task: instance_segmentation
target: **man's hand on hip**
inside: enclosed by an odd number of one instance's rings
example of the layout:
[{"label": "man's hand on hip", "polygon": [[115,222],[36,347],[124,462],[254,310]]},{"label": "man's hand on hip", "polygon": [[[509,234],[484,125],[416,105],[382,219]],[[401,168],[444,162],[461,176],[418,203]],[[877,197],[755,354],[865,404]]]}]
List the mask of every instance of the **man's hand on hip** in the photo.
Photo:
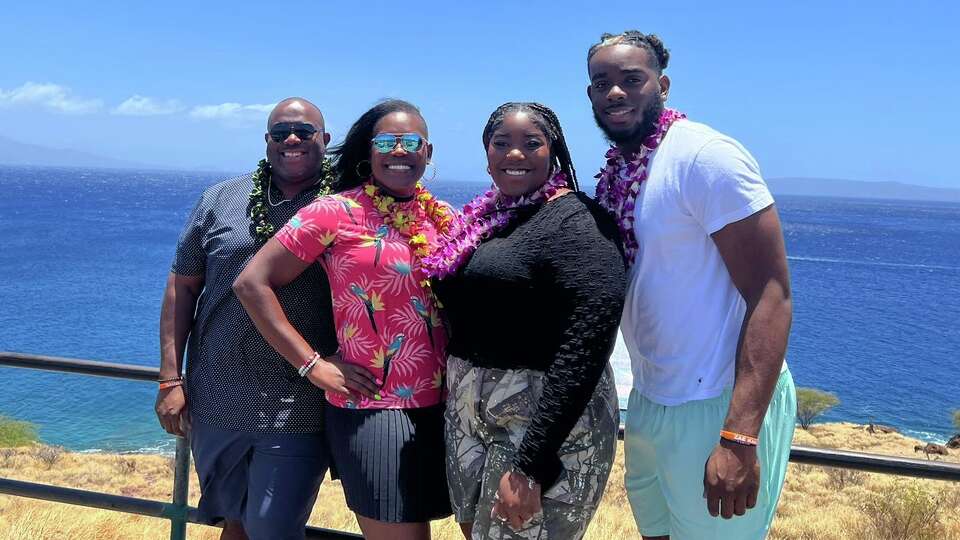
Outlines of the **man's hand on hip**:
[{"label": "man's hand on hip", "polygon": [[708,511],[713,517],[721,516],[725,519],[744,515],[747,509],[753,508],[756,504],[760,483],[760,466],[757,456],[757,448],[725,440],[721,440],[710,455],[705,465],[704,476],[704,496],[707,500]]}]

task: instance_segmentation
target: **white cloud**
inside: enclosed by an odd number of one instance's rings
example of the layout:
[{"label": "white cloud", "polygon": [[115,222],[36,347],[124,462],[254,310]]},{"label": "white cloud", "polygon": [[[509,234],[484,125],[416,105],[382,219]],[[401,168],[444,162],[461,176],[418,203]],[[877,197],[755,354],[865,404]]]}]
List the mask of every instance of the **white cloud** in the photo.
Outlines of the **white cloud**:
[{"label": "white cloud", "polygon": [[265,121],[265,115],[272,111],[276,104],[256,104],[244,105],[237,103],[230,102],[217,105],[206,105],[194,107],[189,113],[191,117],[201,119],[213,119],[229,121],[252,120],[260,120]]},{"label": "white cloud", "polygon": [[164,100],[156,100],[152,98],[138,95],[134,95],[123,102],[113,110],[113,114],[132,116],[146,116],[167,115],[176,113],[181,111],[185,108],[179,101],[174,99]]},{"label": "white cloud", "polygon": [[102,101],[95,99],[85,99],[74,96],[69,88],[51,83],[41,83],[27,82],[21,86],[7,91],[0,88],[0,106],[39,106],[53,111],[72,114],[80,114],[89,113],[99,110],[102,106]]},{"label": "white cloud", "polygon": [[[275,104],[245,104],[230,102],[213,105],[200,105],[189,108],[177,99],[159,99],[135,94],[110,110],[111,114],[130,116],[149,116],[168,115],[186,112],[190,117],[203,120],[218,120],[228,125],[243,126],[255,121],[260,122],[265,120],[267,114],[274,108]],[[67,87],[51,83],[26,82],[21,86],[7,90],[0,88],[0,107],[38,107],[61,113],[78,114],[98,112],[104,108],[104,103],[99,99],[87,99],[78,97]]]}]

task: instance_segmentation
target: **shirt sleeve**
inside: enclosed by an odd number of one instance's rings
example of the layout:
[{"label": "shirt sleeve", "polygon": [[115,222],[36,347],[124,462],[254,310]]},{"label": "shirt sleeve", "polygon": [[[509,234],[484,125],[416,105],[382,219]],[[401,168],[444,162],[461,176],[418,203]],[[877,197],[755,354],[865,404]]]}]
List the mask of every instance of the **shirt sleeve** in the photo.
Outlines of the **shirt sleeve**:
[{"label": "shirt sleeve", "polygon": [[213,216],[207,203],[207,193],[198,200],[191,213],[180,235],[176,250],[174,262],[170,270],[174,273],[185,276],[204,275],[206,266],[206,253],[204,247],[204,240]]},{"label": "shirt sleeve", "polygon": [[680,181],[680,191],[683,204],[709,235],[713,234],[729,224],[743,219],[773,204],[774,200],[761,174],[756,160],[740,145],[730,140],[714,139],[704,145],[689,166],[687,173]]},{"label": "shirt sleeve", "polygon": [[283,246],[304,262],[312,263],[327,249],[336,241],[339,224],[339,213],[343,211],[335,196],[326,196],[320,198],[298,211],[280,230],[275,237]]},{"label": "shirt sleeve", "polygon": [[565,220],[548,248],[561,303],[572,308],[564,329],[558,355],[545,373],[543,387],[536,411],[513,460],[514,466],[540,484],[544,492],[555,483],[562,470],[558,451],[585,410],[596,388],[612,351],[623,308],[626,283],[625,265],[615,224],[609,219],[600,220],[588,211],[580,211]]}]

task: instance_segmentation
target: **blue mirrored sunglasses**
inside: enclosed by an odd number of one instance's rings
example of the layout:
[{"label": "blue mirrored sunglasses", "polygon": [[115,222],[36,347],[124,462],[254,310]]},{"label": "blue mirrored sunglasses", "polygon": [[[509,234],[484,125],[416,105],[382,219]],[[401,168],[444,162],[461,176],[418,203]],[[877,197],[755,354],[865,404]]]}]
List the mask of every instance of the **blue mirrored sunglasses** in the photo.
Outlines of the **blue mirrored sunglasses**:
[{"label": "blue mirrored sunglasses", "polygon": [[389,133],[382,133],[375,136],[371,141],[378,153],[386,154],[392,152],[398,144],[407,152],[416,152],[422,148],[426,140],[418,134],[414,133],[393,134]]}]

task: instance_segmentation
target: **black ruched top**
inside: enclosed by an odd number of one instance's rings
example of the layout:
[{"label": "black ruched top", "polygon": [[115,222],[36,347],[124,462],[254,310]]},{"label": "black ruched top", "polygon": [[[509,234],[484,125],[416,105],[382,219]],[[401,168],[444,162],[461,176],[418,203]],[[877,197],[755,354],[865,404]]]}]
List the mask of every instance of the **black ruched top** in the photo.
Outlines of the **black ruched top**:
[{"label": "black ruched top", "polygon": [[616,223],[597,203],[582,193],[569,193],[538,207],[517,210],[518,214],[509,226],[481,244],[457,274],[433,284],[442,305],[450,337],[448,352],[476,366],[505,369],[532,369],[544,372],[543,391],[530,425],[514,459],[514,465],[546,489],[555,482],[562,469],[557,453],[591,398],[612,350],[623,307],[626,280],[624,260]]}]

